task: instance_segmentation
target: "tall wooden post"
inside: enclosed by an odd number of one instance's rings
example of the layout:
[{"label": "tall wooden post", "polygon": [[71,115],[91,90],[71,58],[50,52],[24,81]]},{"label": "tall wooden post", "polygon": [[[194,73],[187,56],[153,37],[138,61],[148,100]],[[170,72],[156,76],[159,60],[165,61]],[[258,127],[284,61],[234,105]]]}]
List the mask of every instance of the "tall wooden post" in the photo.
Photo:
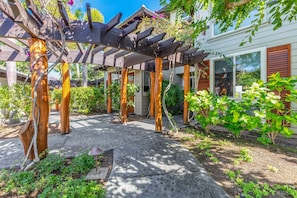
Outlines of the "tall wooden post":
[{"label": "tall wooden post", "polygon": [[155,88],[155,95],[154,93],[155,99],[155,131],[158,132],[162,132],[162,110],[161,99],[162,81],[163,74],[162,71],[162,58],[157,57],[156,59],[155,57],[155,85],[154,90]]},{"label": "tall wooden post", "polygon": [[[25,153],[27,153],[31,141],[34,133],[33,126],[33,122],[32,118],[35,117],[38,123],[37,144],[38,155],[42,153],[47,150],[48,146],[47,137],[48,139],[48,120],[49,116],[48,85],[47,75],[44,75],[38,84],[36,89],[37,97],[34,116],[32,111],[30,121],[21,129],[19,135],[23,145]],[[32,71],[31,85],[32,89],[32,98],[34,98],[34,87],[37,80],[48,67],[48,62],[46,54],[46,45],[45,41],[37,38],[32,38],[28,40],[30,48],[30,64]],[[30,160],[34,159],[33,149],[32,147],[29,157]],[[36,59],[38,61],[33,65],[33,64]],[[33,111],[33,107],[34,103],[32,103],[32,109]]]},{"label": "tall wooden post", "polygon": [[[108,93],[107,98],[107,113],[111,113],[112,111],[112,102],[111,93]],[[108,78],[107,85],[108,89],[111,85],[112,81],[112,73],[108,73]]]},{"label": "tall wooden post", "polygon": [[155,72],[150,72],[150,108],[149,113],[150,117],[154,117],[155,115]]},{"label": "tall wooden post", "polygon": [[70,100],[70,82],[69,69],[69,65],[67,62],[63,62],[62,65],[62,98],[60,111],[61,129],[60,129],[62,134],[66,134],[70,132],[69,108]]},{"label": "tall wooden post", "polygon": [[121,73],[122,77],[121,82],[121,99],[120,103],[121,103],[120,109],[121,113],[121,122],[124,124],[128,123],[127,122],[127,91],[128,75],[128,69],[124,67],[123,66]]},{"label": "tall wooden post", "polygon": [[184,74],[183,78],[184,82],[184,105],[183,120],[184,124],[187,124],[189,122],[188,117],[188,103],[185,99],[186,96],[190,90],[190,67],[187,63],[185,66],[184,64]]}]

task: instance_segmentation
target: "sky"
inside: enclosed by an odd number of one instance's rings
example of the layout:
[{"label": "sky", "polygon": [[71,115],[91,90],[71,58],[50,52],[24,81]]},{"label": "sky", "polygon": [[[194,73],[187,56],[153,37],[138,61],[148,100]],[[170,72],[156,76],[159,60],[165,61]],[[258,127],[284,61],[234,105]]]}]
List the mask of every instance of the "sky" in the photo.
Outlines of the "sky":
[{"label": "sky", "polygon": [[143,5],[144,5],[149,9],[153,11],[155,11],[159,10],[162,6],[159,5],[159,0],[83,0],[83,3],[80,3],[80,0],[75,0],[74,2],[73,9],[80,8],[84,10],[86,10],[85,5],[86,3],[90,3],[91,8],[95,8],[97,9],[103,14],[104,18],[104,22],[106,23],[119,13],[121,12],[122,14],[121,22],[128,18],[128,17],[139,9]]}]

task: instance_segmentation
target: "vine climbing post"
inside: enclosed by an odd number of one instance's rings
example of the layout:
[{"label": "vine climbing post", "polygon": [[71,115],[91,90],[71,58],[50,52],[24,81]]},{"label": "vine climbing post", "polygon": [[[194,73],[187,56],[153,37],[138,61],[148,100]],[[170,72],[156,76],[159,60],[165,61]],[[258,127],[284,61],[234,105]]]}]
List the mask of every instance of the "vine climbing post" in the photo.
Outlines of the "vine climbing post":
[{"label": "vine climbing post", "polygon": [[121,122],[124,124],[128,123],[127,122],[127,91],[128,75],[128,69],[124,67],[123,66],[121,73],[122,77],[121,82],[121,99],[120,103],[121,103],[120,109],[121,113]]},{"label": "vine climbing post", "polygon": [[[184,99],[190,90],[190,65],[188,64],[185,65],[184,66],[184,77],[183,75],[184,79],[183,79],[184,81]],[[184,101],[184,105],[183,120],[184,124],[188,124],[189,120],[188,119],[188,107],[189,105],[187,101],[185,99]]]},{"label": "vine climbing post", "polygon": [[155,131],[158,132],[162,132],[162,110],[161,99],[162,81],[163,76],[162,69],[162,58],[158,57],[156,58],[155,59],[155,84],[154,88],[155,92],[154,94],[155,98]]},{"label": "vine climbing post", "polygon": [[69,64],[65,61],[63,61],[62,64],[62,98],[60,112],[61,127],[60,129],[62,134],[66,134],[70,132],[70,126],[69,113],[70,95],[70,83],[69,68]]},{"label": "vine climbing post", "polygon": [[150,103],[149,116],[151,117],[155,117],[155,95],[154,97],[155,92],[154,94],[155,88],[155,72],[150,72]]},{"label": "vine climbing post", "polygon": [[[112,102],[111,93],[108,93],[107,98],[107,113],[111,113],[112,111]],[[112,73],[108,73],[107,87],[109,88],[111,86],[112,80]]]},{"label": "vine climbing post", "polygon": [[[35,153],[39,155],[44,152],[48,148],[48,144],[47,140],[48,136],[48,120],[49,116],[48,85],[47,74],[43,75],[46,71],[48,66],[48,62],[46,54],[46,45],[45,41],[37,38],[30,38],[28,40],[30,48],[30,64],[32,72],[31,82],[32,92],[32,99],[33,97],[31,116],[30,120],[27,123],[20,131],[19,135],[21,140],[23,144],[24,150],[26,154],[30,151],[28,158],[31,160],[36,159]],[[32,146],[31,150],[29,150],[31,142],[34,136],[34,125],[37,126],[36,129],[37,134],[36,138],[37,146]],[[37,151],[33,148],[37,148]]]}]

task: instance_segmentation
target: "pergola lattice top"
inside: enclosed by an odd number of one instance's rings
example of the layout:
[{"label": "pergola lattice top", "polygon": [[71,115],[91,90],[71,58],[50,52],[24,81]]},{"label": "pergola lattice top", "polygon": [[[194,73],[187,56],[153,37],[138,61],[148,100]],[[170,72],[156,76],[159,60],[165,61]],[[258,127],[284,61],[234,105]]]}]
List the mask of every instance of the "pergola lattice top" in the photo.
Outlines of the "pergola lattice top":
[{"label": "pergola lattice top", "polygon": [[[160,57],[164,58],[163,65],[163,69],[168,68],[168,56],[176,53],[176,66],[201,62],[207,54],[195,48],[190,49],[190,46],[183,46],[183,41],[175,41],[175,38],[163,40],[166,33],[162,33],[156,36],[152,36],[153,27],[137,34],[133,33],[137,27],[140,21],[136,21],[123,29],[115,28],[119,23],[121,18],[121,14],[116,15],[112,20],[105,24],[92,21],[90,6],[91,5],[87,4],[87,11],[88,21],[70,21],[65,8],[60,0],[58,0],[59,11],[61,16],[60,24],[63,28],[65,36],[65,41],[77,44],[77,49],[65,49],[63,53],[63,59],[70,63],[90,63],[98,65],[97,69],[105,66],[124,67],[148,71],[154,71],[154,57]],[[29,61],[28,52],[28,43],[26,39],[33,37],[42,39],[47,41],[47,47],[51,54],[49,57],[49,62],[54,62],[60,55],[59,49],[61,48],[61,35],[58,29],[53,22],[48,16],[44,16],[37,8],[31,0],[26,0],[27,9],[17,0],[8,0],[8,4],[1,0],[0,5],[0,41],[6,45],[0,47],[0,60],[11,61]],[[19,46],[8,38],[16,39],[25,46]],[[87,49],[83,49],[82,44],[88,45]]]}]

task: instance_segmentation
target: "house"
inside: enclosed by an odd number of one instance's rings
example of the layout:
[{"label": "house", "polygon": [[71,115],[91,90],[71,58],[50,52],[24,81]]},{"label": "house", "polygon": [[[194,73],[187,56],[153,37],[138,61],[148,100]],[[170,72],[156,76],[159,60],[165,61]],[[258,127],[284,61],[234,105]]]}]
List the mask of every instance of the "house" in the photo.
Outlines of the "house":
[{"label": "house", "polygon": [[[209,79],[203,79],[209,83],[209,90],[219,95],[223,94],[235,98],[240,98],[242,92],[253,82],[259,79],[267,81],[268,76],[279,71],[282,77],[288,77],[292,75],[297,75],[297,21],[291,22],[284,22],[282,27],[274,31],[272,26],[267,18],[256,33],[251,43],[247,43],[242,46],[239,44],[250,34],[246,32],[252,27],[252,22],[256,13],[251,13],[251,17],[244,21],[239,29],[235,30],[232,26],[225,32],[220,32],[218,28],[219,24],[210,23],[208,28],[205,33],[201,34],[195,41],[196,45],[205,50],[212,53],[205,59],[204,63],[209,65]],[[210,10],[197,12],[195,16],[204,17],[210,13]],[[297,109],[297,103],[291,103],[291,109]],[[226,56],[224,59],[222,55]]]}]

